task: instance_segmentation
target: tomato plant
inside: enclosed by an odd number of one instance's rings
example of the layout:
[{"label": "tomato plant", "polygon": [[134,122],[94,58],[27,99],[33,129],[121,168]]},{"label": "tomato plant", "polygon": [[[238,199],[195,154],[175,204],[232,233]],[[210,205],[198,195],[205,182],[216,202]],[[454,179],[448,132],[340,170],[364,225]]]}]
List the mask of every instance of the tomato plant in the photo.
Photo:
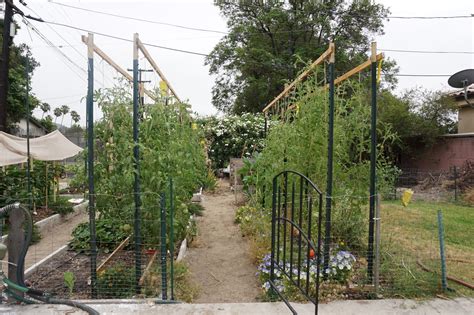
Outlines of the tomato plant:
[{"label": "tomato plant", "polygon": [[[174,184],[175,205],[186,204],[197,189],[205,184],[208,178],[208,170],[206,164],[201,130],[195,128],[186,104],[176,103],[167,105],[160,101],[151,104],[146,104],[140,107],[139,139],[141,195],[140,193],[142,218],[141,225],[143,243],[160,244],[159,222],[160,193],[166,193],[167,205],[169,205],[169,183],[171,178]],[[133,164],[132,105],[131,89],[125,85],[98,91],[95,96],[103,114],[102,119],[95,123],[95,163],[94,178],[96,190],[97,211],[100,219],[112,220],[121,226],[133,226],[135,206],[133,189],[135,172]],[[175,206],[175,235],[185,235],[184,230],[188,225],[190,215],[188,208]]]}]

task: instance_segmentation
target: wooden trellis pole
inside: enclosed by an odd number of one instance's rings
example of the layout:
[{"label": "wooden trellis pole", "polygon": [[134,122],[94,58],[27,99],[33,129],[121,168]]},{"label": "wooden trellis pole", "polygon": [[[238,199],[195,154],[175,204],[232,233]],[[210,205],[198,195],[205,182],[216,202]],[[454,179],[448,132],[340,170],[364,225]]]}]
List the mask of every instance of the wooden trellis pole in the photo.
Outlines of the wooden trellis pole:
[{"label": "wooden trellis pole", "polygon": [[[125,78],[126,79],[131,83],[133,83],[133,79],[131,75],[124,69],[122,68],[108,56],[105,52],[100,49],[97,45],[93,44],[92,48],[94,52],[98,55]],[[143,89],[143,92],[148,96],[154,100],[156,100],[156,95],[152,92],[146,89]],[[87,44],[88,38],[88,37],[83,35],[81,38],[83,43]]]},{"label": "wooden trellis pole", "polygon": [[285,87],[285,89],[266,106],[262,111],[265,113],[273,106],[275,105],[275,103],[285,96],[294,88],[296,84],[304,80],[311,72],[315,67],[324,61],[327,60],[332,53],[334,48],[334,44],[330,44],[328,49],[307,68],[309,69],[306,70],[298,76],[295,80]]},{"label": "wooden trellis pole", "polygon": [[137,41],[138,49],[142,52],[144,56],[149,62],[153,68],[164,82],[165,82],[168,88],[173,95],[176,99],[177,101],[181,103],[181,101],[177,94],[158,66],[149,53],[144,45],[140,40],[141,39],[137,39]]}]

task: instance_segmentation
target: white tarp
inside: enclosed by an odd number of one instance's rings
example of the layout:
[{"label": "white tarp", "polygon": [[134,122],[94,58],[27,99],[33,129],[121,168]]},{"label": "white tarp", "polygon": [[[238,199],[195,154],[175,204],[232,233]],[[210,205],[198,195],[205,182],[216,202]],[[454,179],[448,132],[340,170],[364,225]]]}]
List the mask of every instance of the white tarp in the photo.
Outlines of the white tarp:
[{"label": "white tarp", "polygon": [[[77,155],[83,149],[73,143],[57,130],[43,136],[30,139],[30,155],[32,159],[46,161],[53,161],[62,160]],[[18,137],[2,132],[0,132],[0,166],[2,166],[27,162],[27,139]]]}]

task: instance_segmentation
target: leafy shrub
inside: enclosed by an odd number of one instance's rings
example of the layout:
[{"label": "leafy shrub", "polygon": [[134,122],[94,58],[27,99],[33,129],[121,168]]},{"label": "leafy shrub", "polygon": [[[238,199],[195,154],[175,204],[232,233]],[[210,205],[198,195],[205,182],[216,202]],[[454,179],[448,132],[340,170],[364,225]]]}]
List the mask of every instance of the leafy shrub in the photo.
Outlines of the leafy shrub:
[{"label": "leafy shrub", "polygon": [[65,215],[73,212],[73,206],[68,200],[68,198],[66,198],[58,196],[56,200],[57,201],[50,200],[48,204],[49,208],[53,209],[54,213],[60,214],[61,215]]},{"label": "leafy shrub", "polygon": [[[29,202],[28,191],[27,169],[25,166],[17,165],[11,165],[3,168],[0,172],[0,207],[12,203],[19,201],[26,205]],[[59,178],[64,172],[64,166],[54,163],[34,160],[31,169],[30,177],[31,179],[31,190],[33,201],[37,206],[44,206],[46,200],[45,195],[51,196],[53,193],[53,185],[55,178]]]},{"label": "leafy shrub", "polygon": [[98,274],[97,283],[97,289],[98,295],[102,298],[128,298],[132,297],[135,293],[135,275],[134,268],[128,267],[121,263],[118,263]]},{"label": "leafy shrub", "polygon": [[188,211],[191,215],[202,216],[203,214],[204,208],[201,204],[197,203],[196,203],[191,202],[187,204]]},{"label": "leafy shrub", "polygon": [[213,170],[224,167],[229,163],[230,158],[237,157],[250,157],[254,152],[258,152],[262,150],[264,143],[264,136],[265,123],[264,116],[260,114],[253,114],[247,113],[240,116],[226,116],[222,118],[210,117],[201,119],[200,122],[203,125],[208,146],[208,155],[211,161]]},{"label": "leafy shrub", "polygon": [[[96,221],[96,234],[97,248],[102,249],[106,252],[113,249],[131,233],[131,227],[127,224],[121,224],[115,220],[107,219],[100,219]],[[69,244],[72,249],[90,251],[90,235],[89,222],[85,222],[80,224],[73,230],[72,235],[73,238]]]}]

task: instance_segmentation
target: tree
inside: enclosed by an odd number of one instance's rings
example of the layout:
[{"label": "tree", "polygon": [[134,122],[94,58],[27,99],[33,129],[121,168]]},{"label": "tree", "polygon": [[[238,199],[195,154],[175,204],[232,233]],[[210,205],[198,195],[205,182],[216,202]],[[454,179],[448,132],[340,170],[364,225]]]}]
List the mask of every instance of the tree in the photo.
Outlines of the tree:
[{"label": "tree", "polygon": [[75,124],[79,124],[77,123],[79,122],[81,118],[79,114],[76,112],[78,111],[72,110],[70,113],[72,121],[74,121]]},{"label": "tree", "polygon": [[43,127],[45,128],[48,133],[51,132],[56,129],[56,125],[53,123],[53,119],[51,115],[48,115],[42,119],[41,120],[40,122]]},{"label": "tree", "polygon": [[453,98],[441,91],[430,91],[425,89],[417,88],[406,91],[402,96],[398,97],[394,96],[390,91],[384,90],[379,94],[378,119],[378,130],[381,132],[386,129],[390,129],[396,133],[397,137],[390,143],[384,143],[384,149],[386,154],[392,157],[396,163],[402,153],[406,156],[414,156],[420,149],[431,146],[437,141],[438,137],[444,134],[453,133],[457,132],[457,120],[456,115],[457,109]]},{"label": "tree", "polygon": [[60,109],[62,116],[61,125],[63,125],[64,116],[69,113],[70,109],[69,106],[65,105],[62,105],[60,108]]},{"label": "tree", "polygon": [[58,117],[59,117],[62,115],[62,111],[60,107],[58,107],[53,110],[54,117],[55,115],[55,120],[54,122],[56,123]]},{"label": "tree", "polygon": [[[7,123],[8,129],[12,129],[13,125],[21,119],[26,117],[25,94],[26,96],[26,74],[25,67],[28,60],[28,78],[30,82],[34,71],[40,64],[32,57],[30,49],[27,45],[23,44],[17,45],[12,44],[10,51],[9,87],[7,101]],[[29,104],[30,114],[41,102],[33,95],[29,92]],[[0,21],[0,31],[3,32],[3,21]],[[0,37],[0,46],[3,40],[2,37]],[[31,90],[31,83],[30,85],[30,92]]]},{"label": "tree", "polygon": [[[320,1],[290,0],[288,1],[215,1],[216,5],[227,20],[229,33],[223,37],[206,59],[206,64],[210,66],[210,74],[217,76],[212,91],[212,102],[216,108],[225,112],[258,112],[283,89],[285,83],[292,81],[303,67],[301,60],[305,64],[317,58],[326,50],[331,39],[336,45],[336,72],[342,73],[367,60],[371,36],[383,33],[383,21],[387,16],[389,11],[383,5],[367,0],[342,0]],[[393,62],[387,62],[384,67],[390,68],[394,66]]]},{"label": "tree", "polygon": [[45,114],[51,110],[51,106],[48,103],[44,102],[39,105],[39,106],[42,111],[43,111],[41,119],[43,119]]}]

